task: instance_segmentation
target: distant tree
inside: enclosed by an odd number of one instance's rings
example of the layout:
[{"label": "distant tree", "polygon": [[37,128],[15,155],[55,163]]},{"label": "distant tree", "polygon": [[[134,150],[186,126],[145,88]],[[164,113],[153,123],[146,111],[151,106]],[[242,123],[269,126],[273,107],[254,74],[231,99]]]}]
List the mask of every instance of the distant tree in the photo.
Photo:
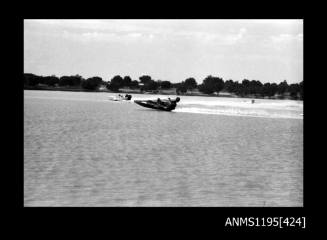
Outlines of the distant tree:
[{"label": "distant tree", "polygon": [[242,84],[243,86],[248,88],[250,85],[250,81],[247,79],[243,79]]},{"label": "distant tree", "polygon": [[154,81],[154,80],[151,79],[151,76],[147,75],[142,75],[144,76],[139,77],[140,82],[144,85],[141,88],[142,93],[143,91],[152,90],[157,90],[159,86],[159,83]]},{"label": "distant tree", "polygon": [[73,76],[64,76],[60,77],[59,81],[59,85],[62,86],[80,86],[82,81],[83,80],[81,76],[77,75]]},{"label": "distant tree", "polygon": [[300,95],[300,85],[298,84],[293,84],[289,85],[289,91],[291,98],[296,99],[298,99],[298,95]]},{"label": "distant tree", "polygon": [[164,81],[160,82],[160,87],[163,89],[170,89],[171,87],[171,82],[169,81]]},{"label": "distant tree", "polygon": [[47,84],[49,86],[56,86],[54,85],[59,84],[59,78],[54,75],[50,76],[48,76],[44,78],[44,84]]},{"label": "distant tree", "polygon": [[270,84],[271,83],[267,83],[263,84],[263,86],[261,94],[263,96],[269,96]]},{"label": "distant tree", "polygon": [[37,76],[36,75],[35,80],[36,85],[40,84],[44,84],[44,81],[43,76]]},{"label": "distant tree", "polygon": [[263,84],[260,81],[256,80],[251,80],[248,87],[248,91],[246,91],[250,94],[259,94],[261,93]]},{"label": "distant tree", "polygon": [[231,93],[234,92],[235,92],[235,85],[234,81],[230,79],[231,80],[227,80],[224,84],[224,90]]},{"label": "distant tree", "polygon": [[53,75],[51,76],[39,76],[34,74],[26,73],[28,74],[24,74],[24,85],[27,86],[35,86],[39,84],[45,84],[50,86],[54,86],[55,84],[59,83],[59,78]]},{"label": "distant tree", "polygon": [[37,76],[38,82],[38,84],[45,84],[45,77],[43,76]]},{"label": "distant tree", "polygon": [[93,77],[89,78],[85,80],[83,80],[81,84],[82,88],[89,90],[94,90],[98,89],[98,88],[102,83],[103,82],[102,78],[98,77]]},{"label": "distant tree", "polygon": [[[82,80],[85,80],[81,77],[83,76],[81,76],[77,74],[77,75],[72,76],[73,80],[73,86],[80,86],[82,82]],[[101,80],[102,82],[102,79]]]},{"label": "distant tree", "polygon": [[133,88],[138,88],[139,86],[139,82],[136,80],[132,80],[134,81],[131,81],[130,87]]},{"label": "distant tree", "polygon": [[257,94],[261,94],[263,85],[259,80],[255,81],[257,82],[256,87],[257,88],[256,92]]},{"label": "distant tree", "polygon": [[244,85],[243,87],[242,83],[240,83],[237,81],[233,84],[235,85],[234,88],[234,93],[239,96],[243,96],[245,91],[244,90]]},{"label": "distant tree", "polygon": [[263,86],[261,94],[262,96],[266,96],[270,97],[274,96],[277,92],[278,88],[278,85],[275,83],[265,83]]},{"label": "distant tree", "polygon": [[287,82],[285,79],[284,81],[279,83],[278,85],[277,92],[279,94],[283,94],[287,92],[289,87]]},{"label": "distant tree", "polygon": [[144,84],[145,85],[151,82],[152,81],[151,76],[146,75],[142,75],[144,76],[139,77],[140,82]]},{"label": "distant tree", "polygon": [[271,89],[270,92],[271,96],[273,96],[277,93],[278,89],[278,85],[276,83],[272,83],[271,85]]},{"label": "distant tree", "polygon": [[250,81],[246,79],[245,78],[242,82],[242,94],[245,95],[249,94],[250,92]]},{"label": "distant tree", "polygon": [[244,85],[243,87],[242,83],[237,82],[236,89],[236,94],[239,95],[243,96],[245,91],[244,90]]},{"label": "distant tree", "polygon": [[113,77],[110,82],[106,87],[108,87],[106,88],[113,91],[117,91],[120,90],[118,89],[123,87],[123,78],[119,75],[117,75]]},{"label": "distant tree", "polygon": [[59,82],[59,86],[64,86],[71,85],[71,81],[70,77],[66,76],[62,76],[61,78],[60,76]]},{"label": "distant tree", "polygon": [[193,78],[187,78],[184,83],[186,88],[188,89],[186,90],[191,90],[191,91],[197,87],[197,83],[195,79]]},{"label": "distant tree", "polygon": [[24,76],[24,85],[27,86],[35,86],[39,83],[38,80],[38,76],[37,76],[34,74],[29,73],[25,73]]},{"label": "distant tree", "polygon": [[125,76],[123,79],[123,86],[128,87],[130,87],[132,80],[130,77],[131,76]]},{"label": "distant tree", "polygon": [[153,80],[149,80],[151,81],[147,81],[145,85],[143,87],[144,90],[157,90],[159,86],[159,83]]},{"label": "distant tree", "polygon": [[182,83],[171,83],[171,88],[176,88]]},{"label": "distant tree", "polygon": [[176,94],[185,93],[187,92],[187,89],[184,81],[183,81],[180,83],[175,84],[176,90]]},{"label": "distant tree", "polygon": [[222,79],[218,77],[214,77],[210,75],[204,79],[202,84],[199,87],[199,91],[200,91],[207,94],[211,94],[215,92],[219,93],[224,87],[224,83],[223,79]]}]

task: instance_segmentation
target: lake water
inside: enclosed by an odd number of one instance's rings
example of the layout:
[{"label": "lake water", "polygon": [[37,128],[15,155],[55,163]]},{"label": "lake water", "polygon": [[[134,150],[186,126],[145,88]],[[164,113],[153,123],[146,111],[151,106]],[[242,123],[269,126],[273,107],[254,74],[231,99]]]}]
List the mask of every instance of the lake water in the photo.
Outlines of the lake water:
[{"label": "lake water", "polygon": [[[257,99],[251,105],[251,99],[241,98],[225,98],[181,96],[181,100],[174,112],[163,112],[144,108],[132,102],[114,102],[107,99],[115,94],[103,93],[40,91],[24,90],[24,206],[223,206],[303,206],[303,103],[298,101]],[[133,94],[133,99],[154,99],[167,96]]]}]

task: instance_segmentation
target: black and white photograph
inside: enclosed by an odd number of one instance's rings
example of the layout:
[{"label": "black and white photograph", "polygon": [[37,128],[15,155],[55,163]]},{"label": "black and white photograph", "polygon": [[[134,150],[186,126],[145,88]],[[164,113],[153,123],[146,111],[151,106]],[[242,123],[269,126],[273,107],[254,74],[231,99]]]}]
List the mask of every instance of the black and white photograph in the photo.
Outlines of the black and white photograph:
[{"label": "black and white photograph", "polygon": [[23,19],[23,82],[23,187],[24,207],[263,207],[303,207],[303,19]]}]

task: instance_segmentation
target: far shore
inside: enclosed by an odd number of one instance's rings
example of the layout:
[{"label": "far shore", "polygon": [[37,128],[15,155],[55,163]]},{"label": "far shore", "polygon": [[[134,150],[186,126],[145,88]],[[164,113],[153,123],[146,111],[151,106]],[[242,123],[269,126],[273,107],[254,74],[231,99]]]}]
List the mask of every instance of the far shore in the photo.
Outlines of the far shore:
[{"label": "far shore", "polygon": [[[177,94],[175,88],[170,89],[166,90],[160,90],[156,92],[145,92],[147,91],[142,92],[138,89],[121,89],[118,91],[111,91],[107,89],[103,88],[95,90],[87,90],[82,88],[70,87],[59,87],[37,86],[33,86],[35,87],[27,86],[29,87],[24,86],[24,90],[35,90],[58,91],[62,91],[85,92],[102,92],[116,94],[124,93],[133,94],[141,94],[148,95],[146,94],[159,95],[167,95],[190,96],[213,97],[219,97],[242,98],[265,99],[289,100],[295,100],[288,96],[282,96],[264,97],[252,95],[239,96],[232,93],[225,92],[221,92],[218,94],[205,94],[198,91],[197,90],[185,93],[181,93]],[[302,101],[304,100],[299,100]]]}]

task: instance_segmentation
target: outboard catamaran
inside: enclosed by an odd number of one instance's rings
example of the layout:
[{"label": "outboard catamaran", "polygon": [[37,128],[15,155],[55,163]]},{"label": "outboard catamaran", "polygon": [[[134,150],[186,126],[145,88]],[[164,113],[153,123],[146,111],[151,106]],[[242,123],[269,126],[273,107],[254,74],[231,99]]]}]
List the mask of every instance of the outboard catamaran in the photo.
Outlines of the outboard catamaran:
[{"label": "outboard catamaran", "polygon": [[159,98],[156,100],[134,100],[135,103],[141,106],[148,108],[165,111],[171,111],[175,109],[177,105],[176,103],[180,101],[180,98],[178,97],[174,100],[168,98],[168,100],[162,100]]}]

